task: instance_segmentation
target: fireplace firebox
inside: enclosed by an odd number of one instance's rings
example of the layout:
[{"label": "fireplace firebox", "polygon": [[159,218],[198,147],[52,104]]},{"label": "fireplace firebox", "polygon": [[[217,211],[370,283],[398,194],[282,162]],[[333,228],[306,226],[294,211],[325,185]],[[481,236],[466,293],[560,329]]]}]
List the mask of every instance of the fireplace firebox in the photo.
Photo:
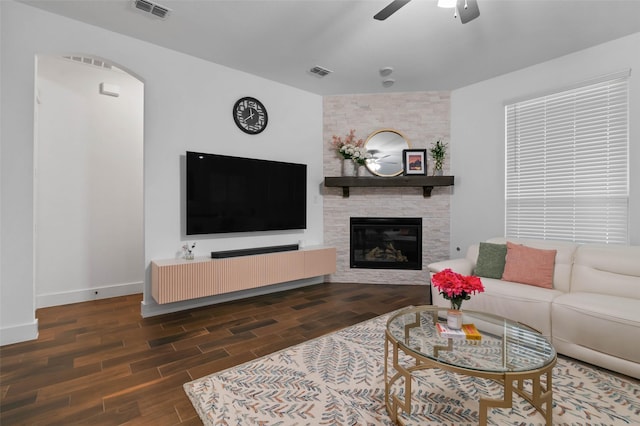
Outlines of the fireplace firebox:
[{"label": "fireplace firebox", "polygon": [[350,222],[350,268],[379,269],[397,269],[422,270],[422,218],[389,218],[367,217],[351,217]]}]

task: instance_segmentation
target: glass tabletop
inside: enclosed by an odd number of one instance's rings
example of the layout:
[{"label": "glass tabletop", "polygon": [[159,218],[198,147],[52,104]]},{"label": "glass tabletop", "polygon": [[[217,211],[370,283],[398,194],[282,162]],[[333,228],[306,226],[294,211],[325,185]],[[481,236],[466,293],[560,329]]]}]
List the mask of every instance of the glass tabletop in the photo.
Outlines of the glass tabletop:
[{"label": "glass tabletop", "polygon": [[462,310],[463,324],[473,324],[481,336],[479,340],[470,339],[464,334],[452,338],[443,336],[444,329],[439,329],[437,325],[446,326],[447,309],[433,306],[422,306],[404,309],[391,316],[387,323],[387,335],[404,349],[406,353],[412,353],[438,362],[456,367],[489,372],[511,372],[535,370],[546,366],[556,358],[555,350],[547,338],[528,326],[499,316],[473,311]]}]

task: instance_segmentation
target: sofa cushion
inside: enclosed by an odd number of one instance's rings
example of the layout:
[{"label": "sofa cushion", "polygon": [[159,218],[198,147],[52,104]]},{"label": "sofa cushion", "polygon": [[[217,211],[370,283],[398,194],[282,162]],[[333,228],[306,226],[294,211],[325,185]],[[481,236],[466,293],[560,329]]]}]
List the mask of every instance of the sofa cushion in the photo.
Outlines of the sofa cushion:
[{"label": "sofa cushion", "polygon": [[[479,311],[502,316],[525,324],[536,329],[546,336],[551,336],[551,307],[552,301],[563,293],[559,290],[536,287],[490,278],[481,278],[485,291],[474,296],[462,303],[462,311],[468,310]],[[434,291],[432,297],[432,304],[446,308],[450,307],[450,302]]]},{"label": "sofa cushion", "polygon": [[602,293],[627,298],[636,299],[636,304],[640,305],[640,266],[640,246],[603,245],[595,244],[584,244],[576,252],[571,284],[571,292],[579,292]]},{"label": "sofa cushion", "polygon": [[502,278],[503,280],[516,282],[546,288],[553,288],[553,280],[556,252],[556,250],[545,250],[512,243],[507,241],[507,254],[505,266]]},{"label": "sofa cushion", "polygon": [[577,292],[579,293],[570,293],[557,297],[552,305],[552,333],[554,338],[634,362],[640,363],[640,352],[637,347],[640,340],[640,312],[637,299],[601,294]]},{"label": "sofa cushion", "polygon": [[479,252],[474,273],[478,276],[483,277],[501,279],[505,265],[507,250],[506,244],[497,244],[485,242],[480,242],[479,247]]}]

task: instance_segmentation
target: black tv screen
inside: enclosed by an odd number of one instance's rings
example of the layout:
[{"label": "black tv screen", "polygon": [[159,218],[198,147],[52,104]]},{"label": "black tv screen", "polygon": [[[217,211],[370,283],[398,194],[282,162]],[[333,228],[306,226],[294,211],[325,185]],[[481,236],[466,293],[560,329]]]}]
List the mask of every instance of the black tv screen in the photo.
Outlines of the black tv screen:
[{"label": "black tv screen", "polygon": [[186,153],[186,235],[279,230],[306,229],[306,208],[307,168],[306,164],[301,164],[191,152]]}]

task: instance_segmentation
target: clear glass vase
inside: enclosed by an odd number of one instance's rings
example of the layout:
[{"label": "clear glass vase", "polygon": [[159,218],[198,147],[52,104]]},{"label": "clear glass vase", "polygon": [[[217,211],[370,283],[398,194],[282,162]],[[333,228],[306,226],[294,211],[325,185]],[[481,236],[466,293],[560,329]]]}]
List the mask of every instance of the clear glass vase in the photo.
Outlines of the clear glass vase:
[{"label": "clear glass vase", "polygon": [[447,312],[447,326],[452,329],[457,330],[461,329],[462,327],[462,313],[460,310],[454,309],[449,309]]},{"label": "clear glass vase", "polygon": [[450,299],[451,307],[447,312],[447,324],[449,328],[456,330],[462,329],[462,316],[461,307],[464,299],[463,295],[458,297],[453,297]]}]

